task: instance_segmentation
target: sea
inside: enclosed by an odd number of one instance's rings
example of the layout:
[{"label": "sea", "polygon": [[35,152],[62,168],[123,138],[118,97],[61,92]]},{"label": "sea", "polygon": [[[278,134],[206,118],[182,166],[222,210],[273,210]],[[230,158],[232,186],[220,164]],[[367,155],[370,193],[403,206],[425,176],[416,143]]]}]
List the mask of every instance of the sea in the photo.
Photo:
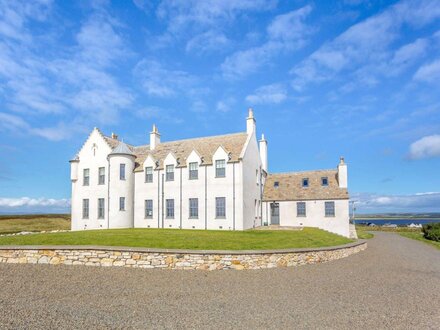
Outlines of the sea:
[{"label": "sea", "polygon": [[440,222],[440,219],[421,219],[413,218],[409,219],[405,218],[406,219],[392,218],[389,218],[385,219],[354,219],[354,223],[357,224],[361,224],[366,225],[372,223],[376,225],[381,226],[387,224],[395,224],[399,226],[406,226],[412,224],[422,224],[420,225],[436,222],[434,223]]}]

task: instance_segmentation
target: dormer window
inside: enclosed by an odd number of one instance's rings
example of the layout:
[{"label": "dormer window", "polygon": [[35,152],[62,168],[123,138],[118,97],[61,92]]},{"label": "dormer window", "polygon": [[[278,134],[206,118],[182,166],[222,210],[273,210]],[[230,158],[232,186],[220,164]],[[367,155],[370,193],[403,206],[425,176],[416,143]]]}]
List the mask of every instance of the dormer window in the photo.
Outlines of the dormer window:
[{"label": "dormer window", "polygon": [[174,165],[166,165],[166,181],[174,181]]},{"label": "dormer window", "polygon": [[307,178],[303,178],[302,181],[302,187],[305,188],[309,187],[309,179]]},{"label": "dormer window", "polygon": [[279,181],[275,181],[274,184],[274,188],[276,188],[276,190],[279,186]]},{"label": "dormer window", "polygon": [[146,183],[150,183],[153,182],[153,167],[145,167],[145,181]]},{"label": "dormer window", "polygon": [[321,185],[324,186],[328,186],[328,177],[322,177],[321,180]]},{"label": "dormer window", "polygon": [[225,177],[225,171],[226,163],[224,159],[222,160],[216,160],[215,163],[216,176],[217,178],[221,178]]}]

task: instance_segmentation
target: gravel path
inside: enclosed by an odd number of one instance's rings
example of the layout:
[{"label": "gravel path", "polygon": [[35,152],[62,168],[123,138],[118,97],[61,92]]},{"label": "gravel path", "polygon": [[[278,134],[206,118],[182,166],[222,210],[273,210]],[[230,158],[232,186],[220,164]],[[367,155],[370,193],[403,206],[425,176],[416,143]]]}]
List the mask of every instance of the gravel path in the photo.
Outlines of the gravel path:
[{"label": "gravel path", "polygon": [[374,329],[440,329],[440,251],[428,245],[390,233],[376,233],[375,239],[369,240],[369,249],[360,253],[331,263],[293,268],[250,271],[171,271],[73,266],[25,265],[0,264],[0,329],[57,329],[86,328],[90,329],[125,328],[315,328],[351,329],[355,328]]}]

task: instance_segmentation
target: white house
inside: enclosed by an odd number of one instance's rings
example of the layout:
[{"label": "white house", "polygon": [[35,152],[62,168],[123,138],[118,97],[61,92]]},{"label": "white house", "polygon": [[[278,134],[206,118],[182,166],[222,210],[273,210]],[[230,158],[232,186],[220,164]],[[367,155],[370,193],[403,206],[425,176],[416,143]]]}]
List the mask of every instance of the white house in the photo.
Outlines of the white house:
[{"label": "white house", "polygon": [[256,122],[251,108],[245,123],[247,132],[166,142],[161,142],[160,135],[155,125],[150,135],[149,145],[133,146],[120,141],[115,134],[110,137],[104,135],[96,127],[91,133],[76,157],[71,162],[72,200],[72,230],[119,228],[162,228],[243,230],[269,224],[285,226],[314,226],[346,236],[349,232],[347,177],[347,167],[342,161],[337,170],[282,174],[268,174],[267,143],[263,135],[261,140],[257,142],[256,133]]}]

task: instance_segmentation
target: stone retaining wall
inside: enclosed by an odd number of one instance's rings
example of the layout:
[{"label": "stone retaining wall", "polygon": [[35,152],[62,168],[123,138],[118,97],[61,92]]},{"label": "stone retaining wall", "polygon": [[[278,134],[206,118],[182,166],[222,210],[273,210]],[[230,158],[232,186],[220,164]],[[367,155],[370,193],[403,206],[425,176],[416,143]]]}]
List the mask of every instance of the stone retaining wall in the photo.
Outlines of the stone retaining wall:
[{"label": "stone retaining wall", "polygon": [[260,269],[280,267],[287,267],[326,262],[342,258],[361,251],[367,248],[367,243],[363,241],[336,247],[316,249],[301,249],[257,251],[200,251],[148,249],[138,248],[127,248],[87,246],[31,246],[4,246],[0,248],[0,263],[42,264],[61,265],[111,266],[145,268],[180,269],[196,270],[245,269]]}]

